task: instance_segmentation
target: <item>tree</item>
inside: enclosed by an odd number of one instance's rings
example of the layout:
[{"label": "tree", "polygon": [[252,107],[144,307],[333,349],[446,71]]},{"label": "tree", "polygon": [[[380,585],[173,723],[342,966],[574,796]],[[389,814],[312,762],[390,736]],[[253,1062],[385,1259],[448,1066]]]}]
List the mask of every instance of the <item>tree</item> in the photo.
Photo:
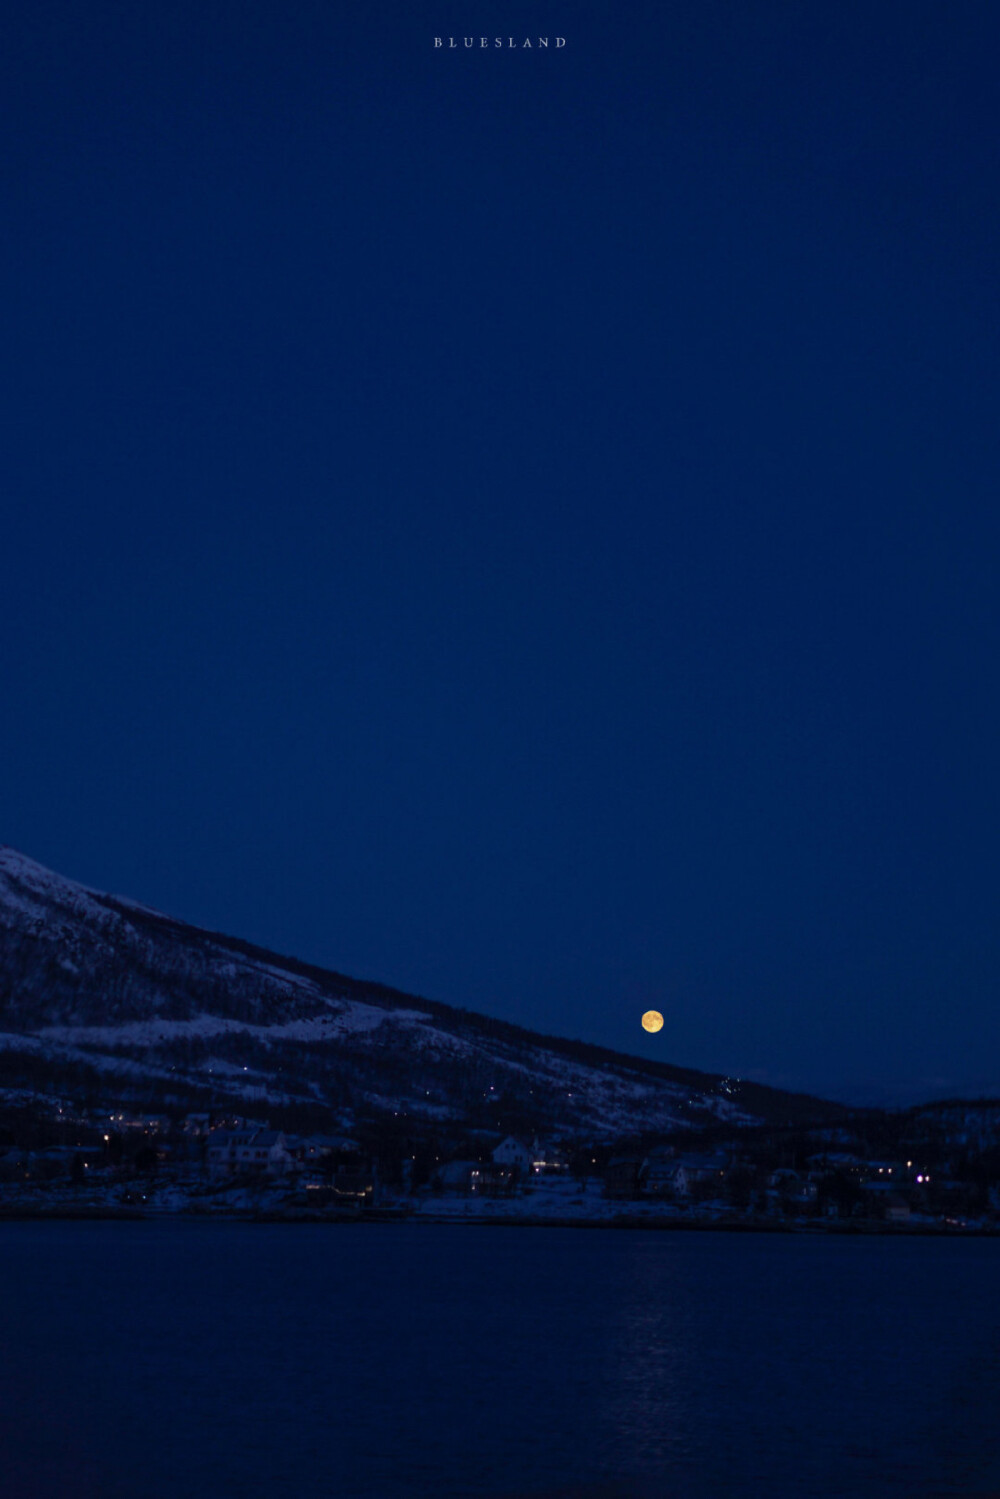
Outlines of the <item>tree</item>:
[{"label": "tree", "polygon": [[156,1149],[149,1145],[144,1145],[135,1155],[133,1164],[137,1171],[145,1173],[155,1171],[158,1160]]}]

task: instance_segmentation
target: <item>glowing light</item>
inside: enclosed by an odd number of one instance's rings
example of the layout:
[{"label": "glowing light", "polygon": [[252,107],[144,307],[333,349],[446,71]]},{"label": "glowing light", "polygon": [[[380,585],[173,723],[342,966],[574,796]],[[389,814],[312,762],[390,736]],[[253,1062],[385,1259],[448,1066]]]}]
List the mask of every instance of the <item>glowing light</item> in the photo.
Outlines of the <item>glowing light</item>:
[{"label": "glowing light", "polygon": [[664,1022],[662,1014],[654,1009],[646,1012],[642,1015],[641,1022],[644,1029],[648,1032],[658,1032],[663,1026]]}]

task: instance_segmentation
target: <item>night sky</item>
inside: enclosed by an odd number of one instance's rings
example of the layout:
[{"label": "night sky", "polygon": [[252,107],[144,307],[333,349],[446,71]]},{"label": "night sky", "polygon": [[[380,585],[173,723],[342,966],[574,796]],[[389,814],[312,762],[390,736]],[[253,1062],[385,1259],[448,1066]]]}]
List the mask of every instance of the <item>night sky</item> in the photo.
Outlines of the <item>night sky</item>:
[{"label": "night sky", "polygon": [[[482,1],[16,0],[4,8],[0,54],[3,387],[0,839],[72,877],[360,977],[650,1057],[843,1096],[1000,1088],[998,810],[1000,9],[991,3],[538,0],[504,5]],[[434,51],[434,35],[566,36],[565,49]],[[655,1037],[638,1024],[651,1006],[666,1018]]]}]

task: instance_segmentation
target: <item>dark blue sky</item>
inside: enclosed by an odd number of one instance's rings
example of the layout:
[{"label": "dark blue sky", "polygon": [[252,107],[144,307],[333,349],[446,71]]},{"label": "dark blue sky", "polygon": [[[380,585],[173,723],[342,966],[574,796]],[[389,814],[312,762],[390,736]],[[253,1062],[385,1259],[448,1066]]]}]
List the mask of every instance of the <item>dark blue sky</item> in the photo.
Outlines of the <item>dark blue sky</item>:
[{"label": "dark blue sky", "polygon": [[[630,1051],[816,1090],[1000,1086],[997,764],[1000,139],[997,7],[891,0],[484,3],[28,0],[5,7],[1,54],[4,386],[0,838],[71,876],[359,976]],[[434,52],[434,34],[566,35],[563,50]],[[653,1039],[637,1023],[651,1004],[667,1019]]]}]

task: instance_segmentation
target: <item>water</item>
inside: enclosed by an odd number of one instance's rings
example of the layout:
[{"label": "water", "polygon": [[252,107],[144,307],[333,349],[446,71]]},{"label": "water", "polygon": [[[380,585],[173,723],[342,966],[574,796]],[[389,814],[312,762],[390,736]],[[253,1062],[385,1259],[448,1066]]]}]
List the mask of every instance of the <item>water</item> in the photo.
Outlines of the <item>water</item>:
[{"label": "water", "polygon": [[853,1499],[1000,1493],[1000,1242],[392,1225],[260,1225],[179,1221],[156,1223],[0,1223],[0,1497],[7,1499],[477,1499],[482,1495],[530,1499]]}]

